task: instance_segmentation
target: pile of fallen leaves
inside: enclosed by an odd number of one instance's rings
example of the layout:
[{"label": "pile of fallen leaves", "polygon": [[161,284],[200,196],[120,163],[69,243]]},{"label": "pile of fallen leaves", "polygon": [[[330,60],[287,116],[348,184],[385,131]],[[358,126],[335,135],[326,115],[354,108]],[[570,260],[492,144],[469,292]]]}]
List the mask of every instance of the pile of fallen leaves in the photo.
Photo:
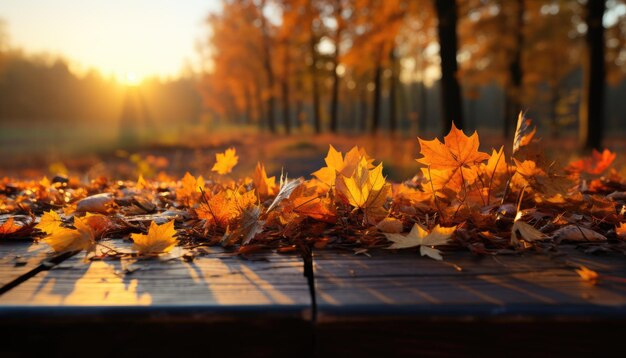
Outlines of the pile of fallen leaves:
[{"label": "pile of fallen leaves", "polygon": [[[133,241],[133,252],[125,255],[156,255],[170,251],[175,246],[222,245],[243,254],[262,249],[288,252],[328,247],[337,247],[363,253],[372,248],[405,249],[410,248],[434,259],[442,259],[442,252],[462,248],[484,255],[521,252],[525,250],[556,251],[561,242],[576,242],[589,252],[606,251],[626,252],[626,228],[625,221],[626,182],[611,165],[616,155],[607,150],[564,166],[545,158],[530,121],[520,115],[510,157],[505,156],[504,146],[489,153],[480,152],[478,133],[468,136],[454,126],[443,141],[419,139],[421,171],[409,181],[395,184],[386,181],[382,163],[378,163],[361,148],[354,147],[344,155],[331,146],[325,159],[326,166],[313,173],[310,180],[268,177],[260,162],[251,177],[233,179],[228,175],[239,160],[234,148],[217,155],[211,178],[195,177],[188,173],[179,181],[162,174],[152,181],[140,177],[136,182],[118,181],[102,178],[87,181],[63,177],[27,182],[4,178],[0,183],[0,240],[30,239],[43,241],[57,252],[82,251],[93,252],[100,245],[106,247],[106,238],[125,238]],[[112,248],[103,255],[120,255]]]}]

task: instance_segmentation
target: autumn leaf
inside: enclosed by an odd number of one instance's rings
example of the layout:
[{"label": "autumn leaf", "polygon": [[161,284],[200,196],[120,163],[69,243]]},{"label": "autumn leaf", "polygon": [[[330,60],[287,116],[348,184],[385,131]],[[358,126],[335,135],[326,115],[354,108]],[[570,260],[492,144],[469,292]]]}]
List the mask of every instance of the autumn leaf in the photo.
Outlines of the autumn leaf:
[{"label": "autumn leaf", "polygon": [[465,165],[467,167],[479,164],[490,157],[488,154],[478,151],[480,143],[477,132],[468,137],[453,124],[450,133],[444,137],[444,143],[442,143],[436,138],[430,141],[423,140],[418,138],[420,145],[420,153],[424,156],[416,161],[430,167],[432,169],[453,169],[457,170]]},{"label": "autumn leaf", "polygon": [[393,233],[398,234],[402,232],[403,226],[401,221],[395,218],[388,217],[379,222],[376,226],[376,228],[380,231],[384,233]]},{"label": "autumn leaf", "polygon": [[618,237],[619,238],[623,240],[626,240],[626,223],[620,223],[619,226],[617,226],[615,230]]},{"label": "autumn leaf", "polygon": [[421,255],[424,256],[428,256],[436,260],[443,260],[439,250],[432,247],[433,246],[445,245],[449,243],[449,239],[456,229],[456,227],[442,227],[437,224],[430,233],[420,225],[415,223],[410,232],[406,235],[389,233],[385,234],[386,238],[394,243],[387,249],[398,249],[409,248],[419,246]]},{"label": "autumn leaf", "polygon": [[35,227],[41,231],[49,235],[54,233],[59,230],[64,229],[61,225],[62,221],[59,215],[55,211],[51,210],[48,212],[44,212],[39,222]]},{"label": "autumn leaf", "polygon": [[335,209],[330,199],[327,195],[322,195],[320,188],[316,185],[309,182],[304,182],[294,189],[287,200],[281,205],[281,219],[284,224],[292,222],[297,222],[306,217],[309,217],[313,219],[328,222],[334,222],[336,217]]},{"label": "autumn leaf", "polygon": [[221,175],[223,175],[231,172],[234,166],[236,166],[238,162],[238,158],[239,158],[236,154],[235,148],[229,148],[223,153],[216,153],[216,162],[211,170],[216,172]]},{"label": "autumn leaf", "polygon": [[600,275],[597,272],[590,269],[586,267],[581,265],[580,268],[575,270],[580,277],[583,281],[586,281],[594,285],[597,283]]},{"label": "autumn leaf", "polygon": [[248,244],[256,235],[262,232],[265,221],[260,219],[262,212],[261,206],[256,205],[243,210],[237,229],[223,238],[222,245],[227,246],[234,244],[239,239],[243,245]]},{"label": "autumn leaf", "polygon": [[279,205],[284,199],[288,198],[295,188],[299,186],[303,181],[302,177],[291,181],[285,177],[284,179],[281,175],[280,181],[280,185],[279,190],[275,198],[269,206],[266,211],[266,213],[271,211]]},{"label": "autumn leaf", "polygon": [[273,195],[277,192],[278,188],[276,181],[274,176],[268,178],[263,164],[259,162],[256,167],[255,171],[252,178],[257,192],[261,197],[265,197]]},{"label": "autumn leaf", "polygon": [[243,193],[238,190],[227,189],[213,195],[209,198],[200,206],[195,211],[199,218],[207,220],[207,223],[211,226],[213,225],[225,229],[239,217],[243,211],[254,204],[257,200],[254,189]]},{"label": "autumn leaf", "polygon": [[205,184],[202,175],[196,178],[188,172],[186,173],[180,182],[180,187],[176,191],[176,197],[180,200],[184,201],[188,206],[200,198],[201,192],[200,188],[204,188]]},{"label": "autumn leaf", "polygon": [[371,170],[373,159],[368,156],[364,149],[357,146],[354,147],[343,157],[342,153],[338,151],[331,145],[329,145],[329,150],[325,160],[326,166],[315,172],[312,175],[322,182],[330,186],[335,184],[337,172],[338,173],[345,176],[349,176],[353,173],[362,157],[365,157],[368,163],[368,168]]},{"label": "autumn leaf", "polygon": [[339,175],[336,179],[336,190],[339,196],[347,203],[356,208],[363,210],[366,220],[371,223],[375,223],[377,219],[386,216],[387,211],[383,206],[391,192],[391,185],[387,183],[385,178],[382,173],[383,168],[382,163],[373,169],[369,170],[369,163],[366,157],[362,157],[358,165],[350,177]]},{"label": "autumn leaf", "polygon": [[423,168],[422,172],[425,178],[433,185],[430,189],[427,184],[423,189],[439,191],[446,188],[455,192],[459,192],[468,185],[471,185],[477,177],[477,173],[474,167],[491,157],[486,153],[480,152],[478,150],[480,144],[477,132],[468,137],[453,124],[450,132],[444,139],[444,144],[436,138],[430,141],[423,140],[418,138],[420,146],[420,154],[424,156],[416,161],[427,166],[427,168]]},{"label": "autumn leaf", "polygon": [[593,148],[591,156],[582,158],[580,160],[572,162],[569,165],[566,169],[569,171],[578,173],[582,172],[593,175],[599,175],[603,173],[612,164],[616,157],[616,153],[613,153],[607,149],[606,149],[601,153],[594,149]]},{"label": "autumn leaf", "polygon": [[173,236],[177,234],[174,225],[174,219],[164,224],[159,225],[152,221],[147,234],[136,234],[138,233],[131,234],[131,238],[133,241],[133,249],[137,251],[140,254],[156,254],[169,252],[177,244],[178,240]]},{"label": "autumn leaf", "polygon": [[514,139],[512,154],[514,155],[523,147],[528,145],[532,140],[536,132],[536,127],[532,126],[532,120],[525,118],[524,113],[520,111],[518,118]]},{"label": "autumn leaf", "polygon": [[95,239],[93,230],[82,218],[74,217],[74,227],[77,229],[63,228],[58,228],[54,230],[52,234],[46,237],[43,241],[50,246],[56,252],[81,251],[81,250],[92,251],[95,246]]}]

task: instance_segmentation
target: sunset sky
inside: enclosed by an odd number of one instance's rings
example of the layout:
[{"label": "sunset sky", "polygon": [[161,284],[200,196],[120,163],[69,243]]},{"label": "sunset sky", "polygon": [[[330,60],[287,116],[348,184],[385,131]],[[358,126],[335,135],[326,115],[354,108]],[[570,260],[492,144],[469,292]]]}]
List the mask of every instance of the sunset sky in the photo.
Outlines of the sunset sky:
[{"label": "sunset sky", "polygon": [[206,27],[202,24],[209,12],[219,10],[219,0],[109,0],[105,1],[85,0],[1,0],[0,5],[0,17],[5,22],[11,45],[22,48],[29,53],[45,52],[60,55],[71,61],[73,67],[80,71],[89,68],[95,68],[106,75],[113,75],[119,78],[133,77],[137,79],[155,75],[163,77],[178,75],[186,62],[198,60],[196,43],[206,36]]}]

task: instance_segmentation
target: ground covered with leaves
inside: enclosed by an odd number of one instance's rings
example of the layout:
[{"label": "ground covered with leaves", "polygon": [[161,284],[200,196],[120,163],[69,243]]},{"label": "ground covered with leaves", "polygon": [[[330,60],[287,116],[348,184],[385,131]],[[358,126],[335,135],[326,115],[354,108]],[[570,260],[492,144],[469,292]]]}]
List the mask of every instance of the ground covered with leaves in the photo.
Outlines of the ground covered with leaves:
[{"label": "ground covered with leaves", "polygon": [[[263,164],[259,163],[250,177],[234,178],[230,174],[238,159],[235,147],[217,155],[210,178],[196,177],[189,173],[179,180],[163,174],[149,180],[140,176],[136,182],[120,181],[104,177],[91,180],[60,176],[33,181],[4,178],[0,183],[0,240],[41,240],[57,252],[86,251],[89,258],[136,256],[157,256],[179,245],[191,248],[209,245],[223,245],[242,255],[259,250],[275,250],[279,252],[304,252],[312,248],[341,248],[364,254],[375,248],[416,250],[423,256],[441,260],[448,251],[465,249],[479,255],[514,254],[530,250],[557,254],[560,242],[576,242],[589,253],[614,251],[626,254],[626,181],[612,165],[617,155],[606,149],[571,163],[557,163],[545,157],[530,120],[520,116],[510,156],[506,156],[504,146],[487,153],[479,151],[479,134],[468,135],[454,126],[443,141],[419,139],[421,169],[413,178],[401,183],[388,183],[382,165],[357,146],[344,154],[330,146],[323,167],[313,173],[311,178],[268,177]],[[107,246],[106,238],[126,238],[133,242],[132,251],[123,252]]]}]

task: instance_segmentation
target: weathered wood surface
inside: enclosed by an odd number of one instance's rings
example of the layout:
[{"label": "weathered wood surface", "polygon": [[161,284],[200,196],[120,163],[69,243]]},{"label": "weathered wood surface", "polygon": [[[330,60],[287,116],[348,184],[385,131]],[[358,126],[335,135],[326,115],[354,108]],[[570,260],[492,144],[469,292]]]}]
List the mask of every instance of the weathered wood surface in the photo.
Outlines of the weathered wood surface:
[{"label": "weathered wood surface", "polygon": [[[204,356],[225,353],[250,357],[261,356],[291,356],[300,350],[312,351],[311,298],[300,256],[265,253],[246,259],[230,254],[219,248],[209,248],[207,254],[189,262],[179,259],[185,250],[177,248],[170,255],[157,259],[137,259],[85,261],[83,252],[69,258],[49,270],[39,272],[0,296],[0,331],[5,332],[0,349],[0,356],[29,355],[43,348],[51,355],[66,355],[68,351],[91,355],[130,355],[134,353],[176,356],[185,351],[202,351]],[[0,265],[0,275],[20,276],[26,267],[12,267],[9,258]],[[26,255],[30,243],[4,250],[13,255]],[[111,240],[104,243],[121,250],[128,250],[129,243],[119,240]]]},{"label": "weathered wood surface", "polygon": [[525,319],[535,315],[545,318],[549,316],[571,316],[626,315],[626,285],[607,282],[595,286],[582,280],[573,269],[582,264],[598,272],[626,278],[626,261],[622,255],[604,255],[594,256],[581,253],[573,248],[562,248],[562,255],[554,257],[544,254],[527,253],[521,256],[493,256],[479,257],[466,252],[449,253],[442,262],[419,257],[415,252],[375,251],[371,258],[363,255],[355,256],[351,252],[319,251],[315,253],[314,263],[318,320],[334,320],[341,316],[357,316],[366,312],[370,315],[421,315],[431,317],[494,317],[523,315]]},{"label": "weathered wood surface", "polygon": [[32,270],[48,258],[53,257],[50,248],[44,244],[33,243],[29,241],[19,240],[14,241],[0,241],[0,288],[22,275]]},{"label": "weathered wood surface", "polygon": [[[315,250],[313,258],[315,304],[300,256],[265,253],[245,259],[216,248],[188,263],[178,258],[184,251],[177,248],[171,255],[157,259],[137,259],[84,261],[84,253],[70,257],[50,269],[39,271],[0,296],[0,328],[10,330],[0,353],[20,352],[26,347],[47,346],[52,354],[66,352],[66,342],[71,341],[77,352],[93,349],[93,342],[85,337],[108,337],[98,350],[101,354],[117,354],[120,346],[131,348],[126,352],[176,354],[181,349],[180,342],[211,342],[202,348],[206,353],[254,356],[278,355],[282,356],[307,355],[327,356],[352,354],[390,356],[401,354],[436,356],[449,353],[491,355],[499,349],[517,348],[512,356],[532,353],[537,356],[607,352],[621,341],[619,336],[626,326],[626,283],[604,280],[595,286],[580,279],[573,268],[584,265],[605,275],[626,279],[626,259],[615,254],[587,255],[572,247],[563,247],[557,256],[529,253],[517,256],[478,257],[467,252],[448,252],[443,262],[420,257],[416,252],[376,250],[369,257],[344,251]],[[0,282],[7,283],[25,274],[53,256],[45,245],[18,242],[0,244]],[[129,242],[111,239],[105,245],[128,251]]]},{"label": "weathered wood surface", "polygon": [[415,252],[374,251],[371,258],[347,252],[321,250],[314,253],[315,286],[317,310],[315,355],[320,357],[337,356],[419,356],[423,357],[476,356],[538,357],[602,355],[610,356],[621,349],[621,334],[626,326],[626,285],[603,282],[596,286],[581,280],[573,269],[582,264],[601,273],[626,277],[626,261],[623,256],[604,255],[598,256],[585,255],[570,248],[562,250],[569,255],[552,259],[545,255],[478,257],[466,252],[446,253],[444,263],[417,256]]},{"label": "weathered wood surface", "polygon": [[[245,307],[266,306],[287,308],[307,313],[310,307],[309,289],[303,274],[303,267],[300,257],[295,255],[265,254],[252,256],[249,260],[233,255],[219,248],[208,248],[206,254],[189,262],[179,259],[185,250],[176,248],[171,254],[155,259],[111,259],[87,261],[82,253],[67,259],[51,269],[37,274],[0,297],[0,310],[7,307],[120,306],[186,306]],[[127,251],[128,244],[118,240],[111,240],[105,244]]]}]

